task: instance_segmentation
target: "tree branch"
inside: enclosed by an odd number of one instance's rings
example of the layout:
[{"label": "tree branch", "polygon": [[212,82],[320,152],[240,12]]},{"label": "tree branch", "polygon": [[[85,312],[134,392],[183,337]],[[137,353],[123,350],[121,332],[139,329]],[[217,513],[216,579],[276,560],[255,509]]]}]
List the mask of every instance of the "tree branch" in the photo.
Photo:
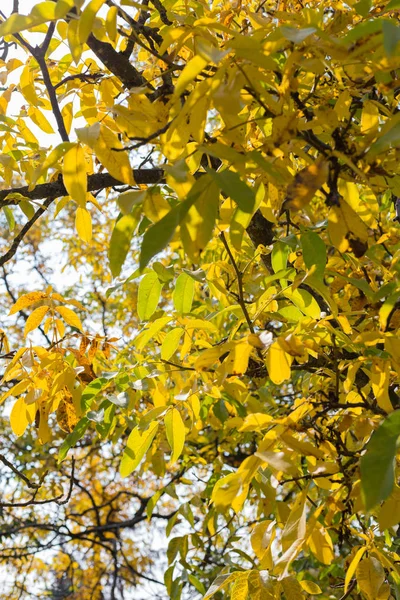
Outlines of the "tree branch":
[{"label": "tree branch", "polygon": [[[0,209],[5,206],[18,205],[20,200],[17,198],[6,199],[9,194],[20,194],[30,200],[38,200],[51,197],[54,198],[69,195],[63,183],[61,175],[57,180],[47,183],[37,185],[33,190],[29,190],[29,186],[0,190]],[[155,184],[164,182],[164,170],[161,168],[153,168],[151,169],[134,169],[133,172],[134,179],[137,184]],[[88,177],[88,191],[96,191],[111,187],[125,184],[112,176],[108,173],[96,173]]]},{"label": "tree branch", "polygon": [[4,455],[0,454],[0,461],[6,466],[11,469],[14,474],[25,482],[28,487],[32,488],[37,489],[41,487],[41,483],[37,484],[31,482],[29,478],[15,467]]}]

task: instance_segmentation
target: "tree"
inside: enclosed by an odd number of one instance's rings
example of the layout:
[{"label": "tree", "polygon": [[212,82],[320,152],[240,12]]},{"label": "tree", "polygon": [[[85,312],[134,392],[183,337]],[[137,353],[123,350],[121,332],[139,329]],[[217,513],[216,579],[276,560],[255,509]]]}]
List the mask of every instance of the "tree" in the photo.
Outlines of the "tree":
[{"label": "tree", "polygon": [[400,316],[399,225],[400,214],[399,1],[299,2],[284,1],[72,0],[33,2],[30,13],[15,0],[9,14],[1,14],[0,171],[2,318],[0,337],[2,420],[0,558],[7,571],[1,598],[231,598],[235,600],[299,600],[304,598],[390,600],[400,596],[400,577],[397,529],[400,512],[396,443],[399,435]]}]

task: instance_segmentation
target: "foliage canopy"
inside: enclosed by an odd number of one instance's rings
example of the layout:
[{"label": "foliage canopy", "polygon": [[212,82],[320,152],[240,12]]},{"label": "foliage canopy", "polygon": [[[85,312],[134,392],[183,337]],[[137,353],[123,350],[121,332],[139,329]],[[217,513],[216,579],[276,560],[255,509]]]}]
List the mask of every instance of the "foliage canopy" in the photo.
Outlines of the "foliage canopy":
[{"label": "foliage canopy", "polygon": [[151,0],[66,0],[32,2],[31,12],[14,0],[0,22],[0,205],[1,329],[2,475],[4,483],[0,503],[0,559],[6,574],[2,598],[128,599],[135,597],[273,600],[332,599],[395,600],[400,598],[400,558],[397,529],[400,518],[400,491],[396,458],[400,423],[400,232],[400,52],[399,1]]}]

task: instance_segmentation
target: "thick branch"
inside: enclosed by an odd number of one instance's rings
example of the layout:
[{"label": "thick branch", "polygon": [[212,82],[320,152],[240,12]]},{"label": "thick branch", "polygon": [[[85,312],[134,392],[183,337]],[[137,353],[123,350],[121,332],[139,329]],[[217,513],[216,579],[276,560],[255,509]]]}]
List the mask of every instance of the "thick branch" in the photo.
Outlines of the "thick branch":
[{"label": "thick branch", "polygon": [[[17,193],[31,200],[38,200],[51,197],[54,198],[69,195],[64,185],[61,177],[58,179],[48,183],[37,185],[33,190],[29,190],[28,185],[23,187],[0,190],[0,209],[6,206],[19,204],[19,199],[15,198],[7,199],[7,195]],[[124,185],[124,183],[118,180],[107,173],[99,173],[88,176],[88,191],[96,191],[115,186]],[[160,168],[154,168],[150,169],[134,169],[133,174],[136,184],[154,184],[163,182],[164,174],[164,170]]]},{"label": "thick branch", "polygon": [[111,72],[117,77],[118,77],[125,87],[129,88],[147,86],[148,84],[146,80],[139,72],[130,61],[129,58],[122,53],[117,52],[109,43],[100,41],[91,34],[87,41],[87,45]]}]

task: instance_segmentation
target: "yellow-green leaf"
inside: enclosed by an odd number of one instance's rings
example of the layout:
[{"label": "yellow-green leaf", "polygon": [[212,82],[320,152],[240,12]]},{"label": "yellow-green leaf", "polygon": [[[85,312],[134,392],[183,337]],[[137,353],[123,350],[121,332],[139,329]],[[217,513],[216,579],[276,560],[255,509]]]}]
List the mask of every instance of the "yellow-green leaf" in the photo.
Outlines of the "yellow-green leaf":
[{"label": "yellow-green leaf", "polygon": [[195,283],[192,277],[186,273],[182,273],[177,279],[175,289],[173,295],[173,303],[175,308],[178,313],[182,314],[190,312],[192,305],[194,294],[195,287]]},{"label": "yellow-green leaf", "polygon": [[320,587],[315,583],[309,580],[303,580],[299,582],[303,590],[307,593],[311,595],[317,595],[322,593],[322,591]]},{"label": "yellow-green leaf", "polygon": [[161,348],[161,358],[164,360],[169,360],[177,350],[179,343],[184,332],[183,328],[178,327],[168,332],[163,341]]},{"label": "yellow-green leaf", "polygon": [[380,562],[375,558],[370,556],[363,559],[358,565],[356,571],[356,576],[358,585],[362,593],[370,600],[376,600],[379,590],[385,579],[385,572],[383,567]]},{"label": "yellow-green leaf", "polygon": [[127,477],[137,468],[151,444],[156,434],[158,427],[158,421],[153,421],[149,426],[147,430],[142,432],[136,426],[131,432],[127,441],[127,445],[122,457],[120,468],[120,473],[122,477]]},{"label": "yellow-green leaf", "polygon": [[111,237],[109,251],[109,255],[110,269],[113,277],[117,277],[120,273],[129,251],[131,245],[131,241],[135,230],[138,224],[141,211],[141,207],[137,206],[129,215],[120,215],[115,224]]},{"label": "yellow-green leaf", "polygon": [[182,453],[185,440],[185,427],[179,410],[173,408],[168,411],[165,417],[166,436],[172,452],[171,453],[170,464],[174,464]]},{"label": "yellow-green leaf", "polygon": [[162,285],[156,273],[154,272],[150,272],[143,277],[139,284],[137,309],[139,317],[142,321],[148,321],[156,309],[159,301]]}]

